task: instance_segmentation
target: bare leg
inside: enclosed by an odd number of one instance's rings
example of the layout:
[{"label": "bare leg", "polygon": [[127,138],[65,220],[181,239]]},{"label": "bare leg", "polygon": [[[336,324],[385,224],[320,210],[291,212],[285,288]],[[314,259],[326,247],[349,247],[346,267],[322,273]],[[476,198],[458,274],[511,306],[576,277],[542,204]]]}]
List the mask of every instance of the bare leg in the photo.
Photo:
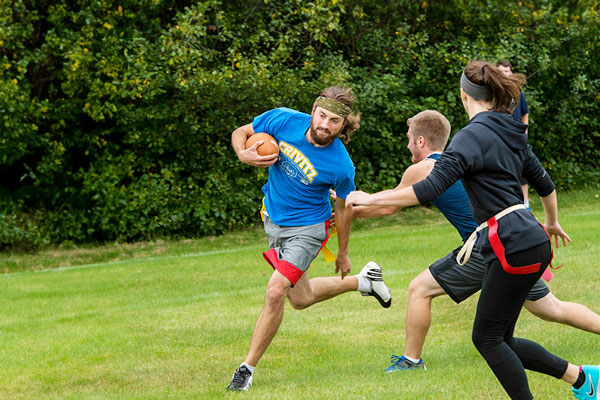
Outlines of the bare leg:
[{"label": "bare leg", "polygon": [[342,280],[339,276],[321,277],[317,277],[310,279],[304,274],[295,286],[288,293],[288,297],[292,306],[296,309],[304,309],[314,304],[331,298],[343,293],[357,290],[358,282],[356,276],[347,276]]},{"label": "bare leg", "polygon": [[531,301],[527,300],[524,305],[527,310],[536,316],[546,321],[555,322],[566,324],[585,331],[600,334],[600,316],[585,306],[581,304],[558,300],[552,293],[551,293],[536,301]]},{"label": "bare leg", "polygon": [[524,202],[528,202],[529,198],[528,197],[528,184],[524,184],[523,186],[522,184],[522,190],[523,194]]},{"label": "bare leg", "polygon": [[406,317],[406,339],[404,355],[420,360],[426,337],[431,323],[431,302],[433,298],[446,294],[445,292],[433,277],[428,268],[411,281],[409,287],[409,296]]},{"label": "bare leg", "polygon": [[275,269],[269,281],[266,292],[265,300],[265,304],[259,316],[255,326],[249,351],[245,361],[248,365],[256,366],[258,362],[264,353],[277,332],[283,317],[285,298],[291,287],[291,282]]},{"label": "bare leg", "polygon": [[573,385],[576,381],[579,375],[579,366],[574,365],[570,363],[569,363],[564,375],[560,378],[564,381],[565,381],[571,385]]}]

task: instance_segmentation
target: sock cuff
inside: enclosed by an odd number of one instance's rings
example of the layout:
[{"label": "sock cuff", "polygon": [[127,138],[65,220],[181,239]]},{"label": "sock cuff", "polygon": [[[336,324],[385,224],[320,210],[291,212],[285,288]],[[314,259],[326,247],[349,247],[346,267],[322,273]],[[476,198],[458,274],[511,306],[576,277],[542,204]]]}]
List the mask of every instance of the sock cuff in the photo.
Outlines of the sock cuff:
[{"label": "sock cuff", "polygon": [[415,363],[415,364],[420,362],[420,359],[416,359],[409,357],[405,355],[403,355],[405,359],[406,359],[414,363]]},{"label": "sock cuff", "polygon": [[369,279],[368,279],[364,276],[360,274],[358,274],[354,276],[356,276],[358,283],[357,287],[357,291],[362,292],[370,292],[372,287],[371,288],[371,283]]},{"label": "sock cuff", "polygon": [[575,389],[578,389],[582,387],[585,382],[586,378],[585,374],[583,371],[582,367],[580,365],[579,370],[579,375],[576,381],[573,385],[574,390]]},{"label": "sock cuff", "polygon": [[253,374],[256,367],[250,365],[245,362],[244,361],[241,365],[240,363],[240,367],[243,366],[244,366]]}]

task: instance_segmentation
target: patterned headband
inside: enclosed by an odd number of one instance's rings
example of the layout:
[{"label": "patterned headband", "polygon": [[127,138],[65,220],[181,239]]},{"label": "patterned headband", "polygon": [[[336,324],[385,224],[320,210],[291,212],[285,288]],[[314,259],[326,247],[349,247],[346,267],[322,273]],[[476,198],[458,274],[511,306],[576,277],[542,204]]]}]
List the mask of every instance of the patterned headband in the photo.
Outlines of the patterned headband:
[{"label": "patterned headband", "polygon": [[342,103],[333,99],[327,98],[320,95],[315,102],[315,105],[342,117],[345,118],[349,115],[351,111],[350,107],[349,107]]}]

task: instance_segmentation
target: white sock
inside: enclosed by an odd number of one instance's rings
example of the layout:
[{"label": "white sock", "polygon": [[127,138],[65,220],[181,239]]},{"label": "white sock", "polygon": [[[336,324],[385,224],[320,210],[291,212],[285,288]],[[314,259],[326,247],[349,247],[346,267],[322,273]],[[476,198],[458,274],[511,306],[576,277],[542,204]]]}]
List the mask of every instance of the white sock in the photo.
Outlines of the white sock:
[{"label": "white sock", "polygon": [[529,200],[524,200],[524,203],[525,207],[529,208],[530,207]]},{"label": "white sock", "polygon": [[357,277],[358,283],[357,291],[362,292],[370,292],[372,288],[370,280],[364,276],[360,274],[356,274],[358,275],[354,275]]},{"label": "white sock", "polygon": [[242,366],[246,366],[246,369],[247,367],[249,371],[253,374],[255,369],[256,368],[244,362],[240,365],[240,367]]},{"label": "white sock", "polygon": [[417,359],[414,359],[405,355],[404,356],[405,358],[410,361],[416,364],[417,363],[421,360]]}]

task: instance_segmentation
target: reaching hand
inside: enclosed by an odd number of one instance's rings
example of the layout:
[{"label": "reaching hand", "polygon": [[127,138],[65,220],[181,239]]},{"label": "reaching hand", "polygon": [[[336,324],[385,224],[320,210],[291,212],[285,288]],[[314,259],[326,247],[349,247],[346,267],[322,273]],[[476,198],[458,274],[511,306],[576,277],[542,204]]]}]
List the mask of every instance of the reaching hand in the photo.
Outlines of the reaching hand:
[{"label": "reaching hand", "polygon": [[555,248],[559,248],[559,238],[562,238],[563,246],[566,247],[567,241],[571,243],[571,239],[565,231],[562,228],[558,222],[554,224],[545,226],[547,231],[550,236],[552,243],[552,237],[554,237]]},{"label": "reaching hand", "polygon": [[346,202],[345,206],[348,208],[357,205],[369,205],[369,201],[371,197],[371,195],[365,192],[359,191],[352,191],[354,192],[350,192],[346,198]]}]

